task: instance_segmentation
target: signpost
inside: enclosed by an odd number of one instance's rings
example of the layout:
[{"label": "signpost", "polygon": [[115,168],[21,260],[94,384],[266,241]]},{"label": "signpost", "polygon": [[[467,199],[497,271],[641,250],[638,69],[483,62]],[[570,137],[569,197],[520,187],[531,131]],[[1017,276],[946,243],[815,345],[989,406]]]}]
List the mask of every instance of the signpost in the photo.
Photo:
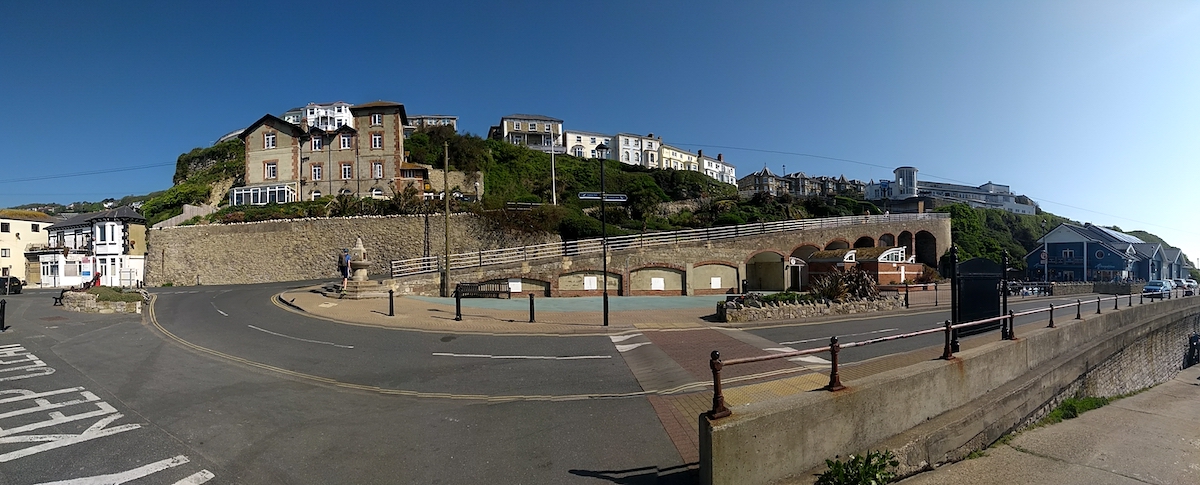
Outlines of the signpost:
[{"label": "signpost", "polygon": [[608,326],[608,305],[607,282],[608,277],[607,270],[607,244],[606,221],[604,202],[626,202],[628,197],[624,194],[610,194],[605,192],[604,185],[604,161],[601,159],[601,192],[579,192],[578,197],[582,200],[599,200],[601,204],[602,234],[602,254],[603,274],[602,276],[604,284],[603,295],[603,326]]},{"label": "signpost", "polygon": [[[627,194],[603,194],[603,200],[607,202],[627,202]],[[580,192],[577,197],[581,200],[601,200],[601,192]]]}]

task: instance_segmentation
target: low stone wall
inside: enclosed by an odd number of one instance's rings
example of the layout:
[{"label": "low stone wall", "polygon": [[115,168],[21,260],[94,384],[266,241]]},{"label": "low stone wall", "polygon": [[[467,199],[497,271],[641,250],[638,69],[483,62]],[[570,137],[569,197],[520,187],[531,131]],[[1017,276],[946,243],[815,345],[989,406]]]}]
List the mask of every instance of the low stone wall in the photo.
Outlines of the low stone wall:
[{"label": "low stone wall", "polygon": [[1200,298],[1183,298],[1133,306],[1030,331],[1018,328],[1018,340],[992,342],[958,353],[952,361],[932,360],[843,383],[848,389],[836,392],[807,392],[767,401],[731,404],[732,416],[713,421],[699,415],[701,484],[771,483],[807,476],[826,459],[870,449],[894,449],[905,473],[965,457],[1042,414],[1055,402],[1076,392],[1107,397],[1161,383],[1177,373],[1188,344],[1186,336],[1200,329]]},{"label": "low stone wall", "polygon": [[1098,282],[1093,284],[1094,288],[1094,292],[1102,294],[1119,295],[1126,295],[1140,293],[1145,283],[1113,282]]},{"label": "low stone wall", "polygon": [[140,314],[142,311],[142,301],[128,302],[101,302],[97,301],[97,296],[89,293],[68,291],[63,296],[63,305],[66,310],[71,311],[85,313],[136,313]]},{"label": "low stone wall", "polygon": [[1090,282],[1066,283],[1056,282],[1052,284],[1052,294],[1055,296],[1063,296],[1085,294],[1096,292],[1095,284]]},{"label": "low stone wall", "polygon": [[718,302],[716,313],[719,321],[732,323],[779,320],[792,320],[827,315],[839,315],[869,313],[896,309],[905,307],[903,297],[883,297],[873,300],[854,300],[842,302],[832,302],[828,301],[818,302],[786,303],[768,302],[760,306],[740,305],[734,302]]}]

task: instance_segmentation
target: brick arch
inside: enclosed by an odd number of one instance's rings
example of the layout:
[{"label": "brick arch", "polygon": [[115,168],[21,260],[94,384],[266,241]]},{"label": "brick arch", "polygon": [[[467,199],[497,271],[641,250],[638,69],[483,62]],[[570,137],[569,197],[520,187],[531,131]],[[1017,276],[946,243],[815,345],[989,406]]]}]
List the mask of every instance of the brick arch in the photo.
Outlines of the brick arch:
[{"label": "brick arch", "polygon": [[934,267],[938,267],[937,252],[937,238],[930,231],[921,230],[916,233],[914,237],[915,254],[917,263],[922,263]]},{"label": "brick arch", "polygon": [[853,245],[854,248],[871,248],[876,246],[876,242],[873,237],[864,235],[856,239]]},{"label": "brick arch", "polygon": [[695,285],[691,290],[693,295],[705,295],[735,293],[739,291],[740,286],[739,264],[728,261],[708,260],[699,262],[693,264],[693,274],[691,278]]},{"label": "brick arch", "polygon": [[782,259],[787,257],[781,252],[775,249],[761,249],[763,250],[758,250],[751,253],[749,255],[743,262],[748,264],[754,257],[764,253],[772,253],[778,256]]},{"label": "brick arch", "polygon": [[824,248],[825,250],[838,249],[845,249],[853,247],[848,240],[841,238],[836,238],[831,240],[826,244]]},{"label": "brick arch", "polygon": [[894,234],[888,233],[884,233],[879,236],[878,241],[878,245],[882,247],[896,247],[896,238]]},{"label": "brick arch", "polygon": [[[628,270],[627,277],[622,280],[626,295],[665,296],[679,296],[687,294],[687,273],[684,267],[668,263],[648,263]],[[653,288],[654,273],[658,273],[658,277],[662,278],[663,288],[657,290]],[[650,273],[648,277],[645,273]]]},{"label": "brick arch", "polygon": [[[587,266],[574,268],[569,271],[558,273],[552,285],[552,296],[599,296],[603,294],[604,280],[598,281],[595,290],[585,290],[582,282],[575,280],[572,276],[579,275],[579,280],[584,280],[584,275],[593,274],[600,275],[605,274],[602,267],[595,267]],[[608,289],[610,295],[622,296],[627,276],[620,271],[616,271],[610,268],[605,277],[609,282]]]},{"label": "brick arch", "polygon": [[651,262],[638,266],[632,267],[628,270],[631,273],[638,270],[648,268],[664,268],[676,270],[681,271],[686,271],[686,268],[683,266],[670,263],[660,262]]},{"label": "brick arch", "polygon": [[790,257],[795,257],[806,260],[810,257],[813,252],[820,251],[822,248],[817,243],[806,243],[793,247],[789,254]]},{"label": "brick arch", "polygon": [[753,253],[746,261],[746,274],[744,278],[747,286],[744,291],[760,290],[771,291],[782,291],[786,289],[786,278],[784,274],[784,264],[786,257],[777,250],[761,250]]}]

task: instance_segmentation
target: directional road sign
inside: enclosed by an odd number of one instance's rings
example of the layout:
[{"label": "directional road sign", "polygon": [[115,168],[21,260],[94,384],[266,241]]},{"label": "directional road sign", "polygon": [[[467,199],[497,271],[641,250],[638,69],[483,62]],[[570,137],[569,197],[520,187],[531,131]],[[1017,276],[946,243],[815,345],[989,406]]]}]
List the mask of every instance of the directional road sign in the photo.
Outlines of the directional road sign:
[{"label": "directional road sign", "polygon": [[[617,194],[607,193],[603,195],[603,200],[607,202],[627,202],[627,194]],[[579,199],[584,200],[601,200],[601,193],[597,192],[580,192],[578,195]]]}]

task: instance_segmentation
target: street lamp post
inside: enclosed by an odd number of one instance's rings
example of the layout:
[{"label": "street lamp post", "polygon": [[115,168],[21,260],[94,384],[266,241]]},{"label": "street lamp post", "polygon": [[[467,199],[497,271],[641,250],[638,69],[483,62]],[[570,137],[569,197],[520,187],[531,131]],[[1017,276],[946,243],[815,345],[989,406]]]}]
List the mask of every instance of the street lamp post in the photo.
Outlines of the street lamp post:
[{"label": "street lamp post", "polygon": [[605,200],[606,196],[605,175],[605,152],[609,149],[606,144],[602,143],[596,147],[597,151],[600,156],[600,200],[602,227],[602,268],[603,290],[602,296],[603,306],[603,326],[609,326],[609,306],[607,278],[607,241]]},{"label": "street lamp post", "polygon": [[1042,258],[1044,266],[1044,270],[1043,274],[1044,278],[1044,283],[1048,281],[1048,243],[1046,239],[1047,231],[1047,220],[1043,219],[1041,222],[1041,226],[1043,230],[1043,247]]},{"label": "street lamp post", "polygon": [[553,132],[553,125],[551,125],[551,141],[550,145],[552,185],[552,205],[557,205],[556,175],[555,164],[555,142],[557,137]]}]

